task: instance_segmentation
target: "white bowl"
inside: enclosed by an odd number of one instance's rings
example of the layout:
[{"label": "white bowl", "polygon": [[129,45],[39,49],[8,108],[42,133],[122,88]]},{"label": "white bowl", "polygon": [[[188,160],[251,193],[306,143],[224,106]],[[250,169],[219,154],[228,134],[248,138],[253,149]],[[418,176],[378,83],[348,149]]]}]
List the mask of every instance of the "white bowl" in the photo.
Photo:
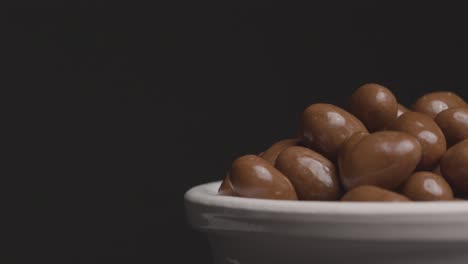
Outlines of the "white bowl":
[{"label": "white bowl", "polygon": [[468,202],[419,202],[401,203],[361,202],[357,203],[343,202],[285,201],[220,196],[216,194],[221,182],[214,182],[193,187],[185,195],[185,199],[188,221],[192,227],[205,233],[209,238],[215,263],[245,264],[262,263],[363,263],[454,264],[468,264]]}]

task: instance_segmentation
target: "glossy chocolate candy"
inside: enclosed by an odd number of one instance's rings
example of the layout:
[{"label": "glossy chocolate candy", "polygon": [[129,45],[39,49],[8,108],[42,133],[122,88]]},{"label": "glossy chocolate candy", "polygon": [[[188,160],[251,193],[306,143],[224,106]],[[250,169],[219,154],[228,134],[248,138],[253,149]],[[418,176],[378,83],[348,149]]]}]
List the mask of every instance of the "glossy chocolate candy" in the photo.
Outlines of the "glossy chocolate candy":
[{"label": "glossy chocolate candy", "polygon": [[370,83],[371,84],[366,84],[357,89],[352,95],[349,101],[349,111],[355,116],[362,121],[363,124],[367,127],[369,131],[378,131],[384,129],[388,124],[394,120],[398,110],[398,104],[396,99],[392,92],[385,87],[378,84]]},{"label": "glossy chocolate candy", "polygon": [[230,174],[230,178],[234,193],[238,196],[242,197],[270,199],[289,200],[297,200],[297,196],[294,188],[290,181],[284,175],[265,160],[255,155],[247,155],[239,158],[234,161],[231,167]]},{"label": "glossy chocolate candy", "polygon": [[338,200],[340,188],[336,169],[333,163],[320,154],[307,148],[296,146],[285,149],[278,157],[276,164],[276,168],[284,174],[293,184],[300,200]]},{"label": "glossy chocolate candy", "polygon": [[454,200],[453,192],[450,186],[445,179],[441,176],[431,172],[421,171],[423,172],[417,172],[411,175],[404,185],[402,193],[403,194],[410,199],[414,201],[428,201],[449,200]]},{"label": "glossy chocolate candy", "polygon": [[366,128],[361,121],[351,114],[340,108],[329,104],[313,104],[304,111],[302,119],[302,135],[307,145],[312,149],[318,152],[331,160],[335,160],[339,149],[343,143],[347,139],[356,132],[362,131],[367,132]]},{"label": "glossy chocolate candy", "polygon": [[460,97],[454,93],[450,92],[433,92],[424,95],[418,99],[416,101],[412,107],[413,110],[419,112],[429,115],[431,118],[435,118],[439,113],[447,109],[466,105],[466,102]]},{"label": "glossy chocolate candy", "polygon": [[399,117],[390,125],[388,129],[398,131],[405,132],[417,138],[422,148],[422,155],[421,160],[418,166],[418,170],[431,170],[435,167],[446,150],[446,140],[442,131],[433,119],[424,114],[416,112],[406,112]]},{"label": "glossy chocolate candy", "polygon": [[436,116],[435,121],[439,126],[443,132],[447,140],[449,146],[453,145],[463,140],[468,138],[468,107],[463,107],[451,108],[443,111]]},{"label": "glossy chocolate candy", "polygon": [[405,133],[393,131],[380,131],[360,138],[358,142],[353,144],[340,154],[339,165],[340,178],[346,190],[350,190],[361,185],[373,185],[391,190],[396,188],[402,184],[412,173],[421,159],[421,146],[415,137]]},{"label": "glossy chocolate candy", "polygon": [[440,165],[441,172],[443,176],[451,185],[456,191],[462,192],[463,195],[468,195],[468,139],[466,139],[449,148],[443,156],[441,160]]}]

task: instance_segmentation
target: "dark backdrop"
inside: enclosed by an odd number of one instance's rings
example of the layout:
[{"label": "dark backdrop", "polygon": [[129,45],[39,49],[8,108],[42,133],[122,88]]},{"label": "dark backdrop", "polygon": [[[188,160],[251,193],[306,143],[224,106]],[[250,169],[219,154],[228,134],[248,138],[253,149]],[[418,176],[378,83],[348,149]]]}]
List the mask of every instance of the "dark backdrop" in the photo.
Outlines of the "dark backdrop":
[{"label": "dark backdrop", "polygon": [[365,82],[378,82],[389,87],[407,107],[427,90],[452,90],[468,98],[468,53],[467,16],[462,6],[387,6],[347,4],[339,6],[318,5],[294,10],[278,9],[198,9],[82,10],[11,10],[4,18],[6,80],[10,80],[2,98],[15,103],[4,112],[12,123],[13,135],[18,137],[10,156],[23,158],[10,176],[16,184],[7,202],[25,215],[13,219],[14,226],[7,250],[11,263],[29,257],[65,263],[158,263],[168,255],[174,258],[172,262],[209,263],[209,247],[204,237],[188,228],[184,220],[183,193],[192,186],[222,178],[232,159],[240,155],[262,151],[275,141],[295,135],[299,115],[306,106],[314,102],[343,103],[354,89]]}]

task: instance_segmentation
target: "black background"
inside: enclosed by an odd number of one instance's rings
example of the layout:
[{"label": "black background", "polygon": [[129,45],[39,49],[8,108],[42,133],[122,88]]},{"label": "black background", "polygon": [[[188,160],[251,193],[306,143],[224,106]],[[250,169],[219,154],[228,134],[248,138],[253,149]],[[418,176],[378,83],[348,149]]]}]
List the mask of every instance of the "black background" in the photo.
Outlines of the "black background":
[{"label": "black background", "polygon": [[316,5],[307,8],[287,9],[228,9],[190,8],[182,9],[60,10],[11,10],[3,17],[5,52],[5,88],[2,100],[13,104],[5,109],[5,119],[11,122],[3,129],[11,131],[13,147],[6,162],[15,167],[14,173],[5,175],[14,185],[4,184],[5,189],[14,190],[5,201],[14,208],[5,255],[10,263],[21,262],[26,258],[67,263],[159,263],[168,256],[172,262],[208,263],[210,259],[206,238],[186,227],[182,194],[192,186],[222,178],[232,159],[240,155],[261,152],[275,141],[295,135],[299,115],[306,106],[315,102],[342,104],[354,89],[367,82],[377,82],[388,86],[407,107],[424,92],[436,90],[452,90],[467,98],[468,17],[463,6],[433,5],[397,6],[353,3],[344,5]]}]

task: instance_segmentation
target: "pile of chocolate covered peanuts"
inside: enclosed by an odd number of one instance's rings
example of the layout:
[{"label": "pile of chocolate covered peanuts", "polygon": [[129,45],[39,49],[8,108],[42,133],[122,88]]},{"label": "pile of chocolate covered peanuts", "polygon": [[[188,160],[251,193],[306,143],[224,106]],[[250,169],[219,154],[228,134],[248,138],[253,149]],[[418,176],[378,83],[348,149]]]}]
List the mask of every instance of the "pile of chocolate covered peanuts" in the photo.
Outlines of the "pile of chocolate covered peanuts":
[{"label": "pile of chocolate covered peanuts", "polygon": [[313,104],[306,108],[303,113],[298,137],[279,141],[258,155],[247,155],[237,158],[233,163],[219,190],[220,195],[267,199],[292,200],[340,201],[387,201],[391,202],[460,200],[468,196],[468,106],[462,98],[451,92],[431,92],[417,99],[410,110],[399,104],[392,92],[384,86],[376,84],[366,84],[357,89],[352,95],[345,110],[334,105],[321,103]]}]

